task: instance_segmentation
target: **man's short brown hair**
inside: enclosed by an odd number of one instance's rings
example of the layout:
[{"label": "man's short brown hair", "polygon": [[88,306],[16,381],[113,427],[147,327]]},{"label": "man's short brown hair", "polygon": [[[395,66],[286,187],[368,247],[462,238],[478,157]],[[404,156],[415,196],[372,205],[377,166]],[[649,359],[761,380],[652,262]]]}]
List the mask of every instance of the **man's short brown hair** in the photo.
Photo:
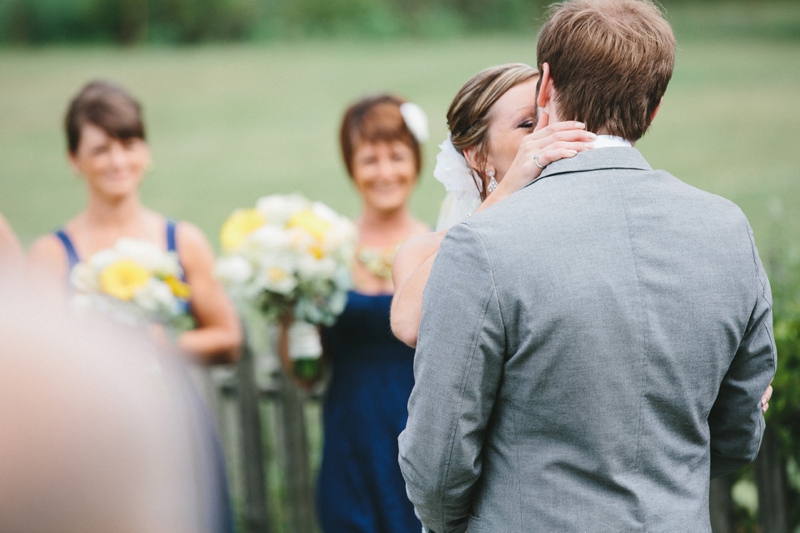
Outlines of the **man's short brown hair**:
[{"label": "man's short brown hair", "polygon": [[540,31],[537,52],[538,69],[541,73],[543,63],[549,63],[560,120],[577,120],[585,123],[588,131],[607,130],[608,134],[635,141],[641,138],[648,128],[672,75],[675,55],[675,39],[671,28],[656,5],[648,0],[574,0],[554,5],[547,21]]}]

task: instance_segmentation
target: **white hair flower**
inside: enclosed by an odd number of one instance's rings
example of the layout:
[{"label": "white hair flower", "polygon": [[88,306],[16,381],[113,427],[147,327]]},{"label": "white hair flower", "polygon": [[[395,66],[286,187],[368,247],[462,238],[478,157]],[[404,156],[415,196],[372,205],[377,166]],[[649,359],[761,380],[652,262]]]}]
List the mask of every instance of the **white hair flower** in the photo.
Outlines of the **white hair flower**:
[{"label": "white hair flower", "polygon": [[400,112],[408,129],[419,143],[424,143],[429,139],[428,122],[427,116],[420,106],[410,102],[406,102],[400,105]]}]

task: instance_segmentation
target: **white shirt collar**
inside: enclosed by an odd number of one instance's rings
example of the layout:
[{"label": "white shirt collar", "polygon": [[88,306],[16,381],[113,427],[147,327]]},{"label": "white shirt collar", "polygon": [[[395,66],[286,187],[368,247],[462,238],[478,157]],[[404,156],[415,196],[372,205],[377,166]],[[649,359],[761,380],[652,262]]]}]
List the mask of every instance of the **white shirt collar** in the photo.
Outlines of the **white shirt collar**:
[{"label": "white shirt collar", "polygon": [[630,147],[633,145],[629,141],[620,137],[608,135],[597,135],[596,140],[592,144],[593,149],[612,147]]}]

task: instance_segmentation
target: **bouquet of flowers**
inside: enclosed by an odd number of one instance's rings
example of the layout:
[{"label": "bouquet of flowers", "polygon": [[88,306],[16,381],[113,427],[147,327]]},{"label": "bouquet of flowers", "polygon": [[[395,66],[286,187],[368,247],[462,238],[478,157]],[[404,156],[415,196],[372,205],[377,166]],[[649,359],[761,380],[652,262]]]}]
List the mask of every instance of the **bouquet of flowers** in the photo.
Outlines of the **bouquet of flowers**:
[{"label": "bouquet of flowers", "polygon": [[177,255],[173,252],[165,252],[152,243],[128,238],[120,238],[113,248],[99,251],[87,260],[76,265],[71,271],[70,280],[74,288],[71,305],[78,310],[95,310],[128,324],[138,326],[154,323],[163,324],[172,334],[192,328],[193,323],[188,304],[192,290],[181,278],[183,274]]},{"label": "bouquet of flowers", "polygon": [[300,377],[319,370],[302,361],[317,361],[322,352],[314,325],[330,325],[343,310],[351,284],[350,267],[355,253],[356,231],[354,224],[325,205],[295,195],[272,195],[259,199],[255,208],[236,210],[223,225],[220,237],[224,253],[216,264],[216,274],[238,306],[255,311],[271,324],[290,318],[294,320],[289,329],[289,356],[294,362],[295,371]]}]

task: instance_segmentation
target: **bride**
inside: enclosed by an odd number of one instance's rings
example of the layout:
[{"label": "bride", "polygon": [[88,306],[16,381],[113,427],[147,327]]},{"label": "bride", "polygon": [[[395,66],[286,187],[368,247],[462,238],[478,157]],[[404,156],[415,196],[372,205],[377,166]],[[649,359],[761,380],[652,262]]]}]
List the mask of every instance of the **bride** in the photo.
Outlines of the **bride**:
[{"label": "bride", "polygon": [[578,152],[590,149],[596,135],[586,131],[582,123],[571,121],[549,124],[546,113],[540,113],[537,122],[536,91],[539,73],[526,64],[510,63],[485,69],[466,82],[456,95],[447,113],[449,137],[441,146],[434,175],[447,189],[436,231],[409,240],[398,250],[393,265],[395,292],[391,309],[391,325],[393,333],[402,341],[413,348],[416,344],[422,310],[423,291],[435,258],[447,228],[473,213],[490,207],[539,177],[542,170],[550,162],[575,156]]}]

